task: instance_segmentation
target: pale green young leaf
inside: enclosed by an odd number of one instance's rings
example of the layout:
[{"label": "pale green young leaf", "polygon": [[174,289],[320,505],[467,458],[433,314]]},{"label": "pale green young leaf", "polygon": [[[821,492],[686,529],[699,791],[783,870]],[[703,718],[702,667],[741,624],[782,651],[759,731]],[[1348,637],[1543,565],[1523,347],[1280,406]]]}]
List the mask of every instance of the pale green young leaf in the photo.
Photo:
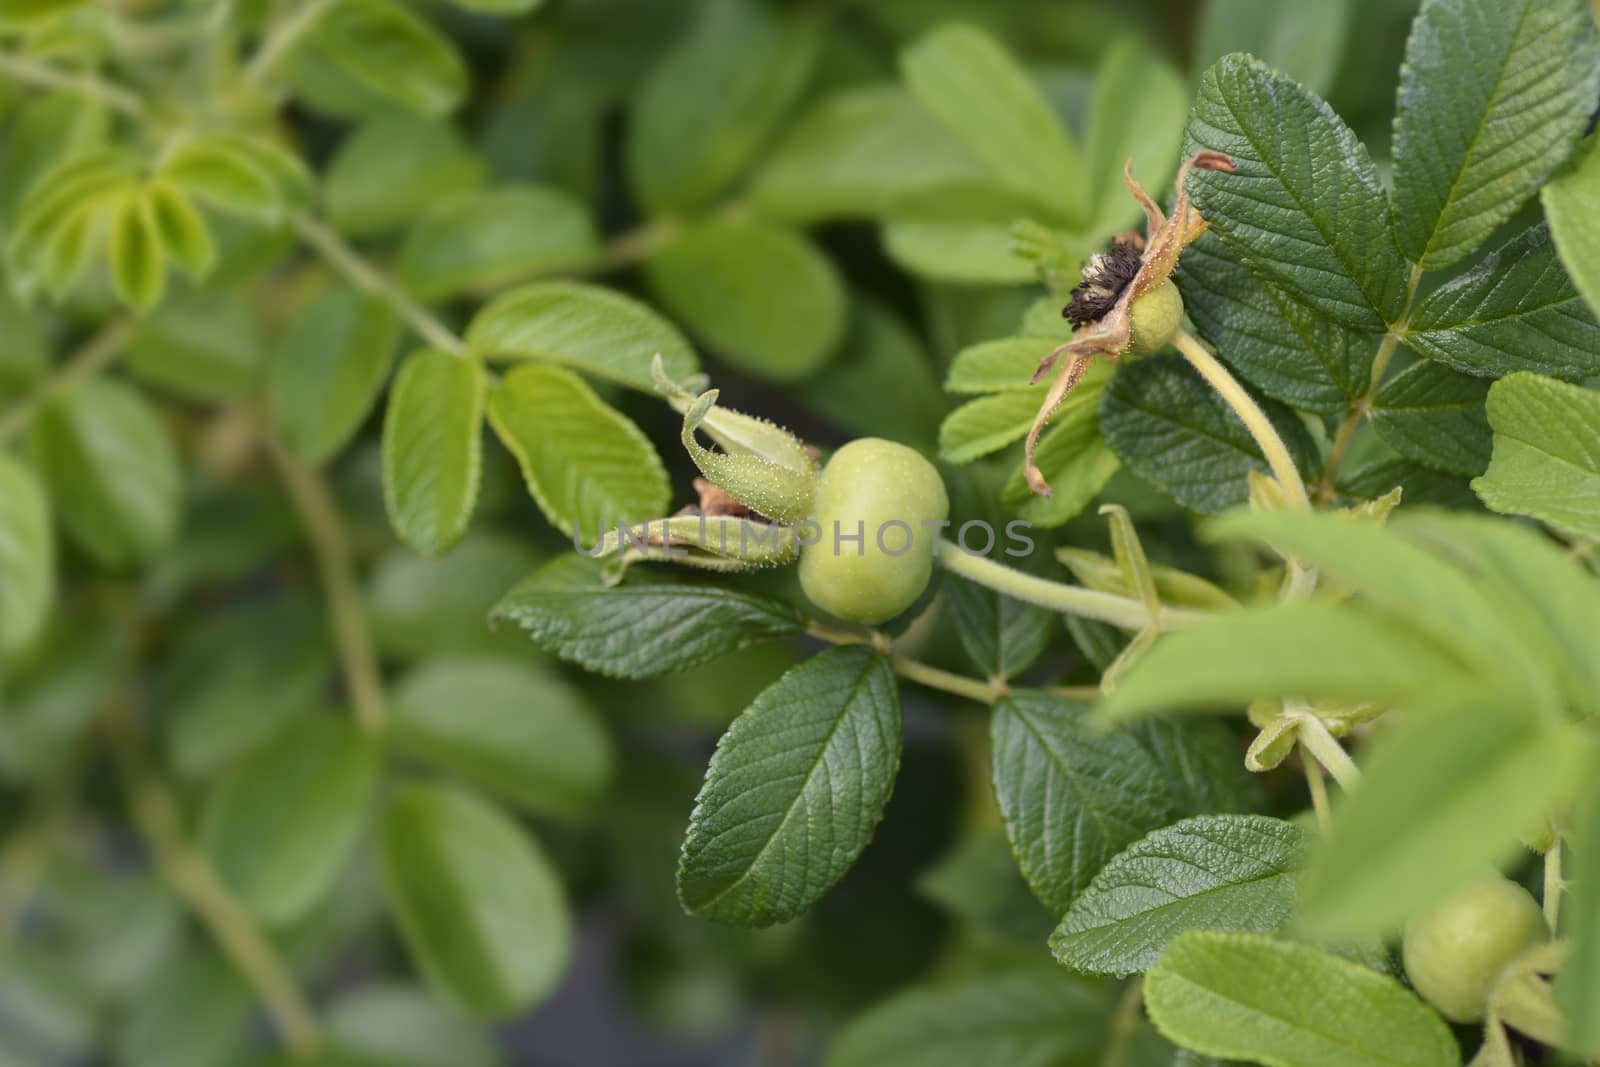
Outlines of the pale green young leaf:
[{"label": "pale green young leaf", "polygon": [[1407,268],[1394,239],[1389,201],[1365,148],[1326,103],[1292,80],[1245,55],[1233,54],[1221,59],[1203,76],[1188,130],[1192,145],[1225,153],[1235,160],[1238,172],[1196,171],[1188,181],[1193,202],[1223,241],[1250,269],[1324,315],[1348,327],[1376,332],[1397,319],[1404,301]]},{"label": "pale green young leaf", "polygon": [[783,17],[759,5],[721,0],[705,7],[682,37],[654,53],[661,56],[638,91],[625,140],[625,167],[634,194],[653,215],[704,210],[752,163],[763,144],[803,92],[817,58],[821,39],[819,21],[804,14]]},{"label": "pale green young leaf", "polygon": [[1410,348],[1465,373],[1492,378],[1523,370],[1570,380],[1600,374],[1600,324],[1565,272],[1546,226],[1541,224],[1514,238],[1467,273],[1457,277],[1421,301],[1412,316],[1405,341]]},{"label": "pale green young leaf", "polygon": [[558,271],[582,263],[597,253],[598,245],[593,224],[584,205],[557,189],[528,185],[506,185],[460,193],[433,206],[409,230],[399,252],[395,270],[407,287],[424,299],[438,299],[468,291],[493,289],[539,274]]},{"label": "pale green young leaf", "polygon": [[185,193],[172,182],[158,180],[146,184],[145,194],[153,224],[167,257],[194,281],[202,280],[216,266],[217,254],[214,240],[204,219]]},{"label": "pale green young leaf", "polygon": [[454,109],[466,92],[469,76],[462,59],[448,39],[405,7],[382,0],[342,0],[322,13],[308,37],[313,52],[367,89],[389,99],[423,117],[438,117]]},{"label": "pale green young leaf", "polygon": [[451,548],[469,525],[477,500],[481,471],[482,427],[485,386],[484,370],[477,359],[426,348],[408,357],[390,393],[383,431],[384,496],[391,524],[404,542],[425,555],[439,555]]},{"label": "pale green young leaf", "polygon": [[[1188,508],[1210,515],[1247,502],[1249,471],[1270,472],[1251,434],[1228,406],[1185,361],[1175,356],[1154,356],[1120,367],[1107,386],[1099,410],[1100,428],[1114,451],[1133,471],[1164,490]],[[1303,425],[1284,407],[1268,400],[1261,405],[1287,445],[1303,476],[1309,478],[1315,473],[1316,451]]]},{"label": "pale green young leaf", "polygon": [[220,402],[242,399],[256,388],[261,380],[267,345],[262,326],[245,301],[235,296],[213,292],[178,295],[140,321],[123,359],[126,366],[140,380],[201,401]]},{"label": "pale green young leaf", "polygon": [[968,25],[950,22],[920,37],[900,54],[901,76],[920,102],[964,144],[998,182],[1047,205],[1060,222],[1085,222],[1088,206],[1078,148],[1034,80],[1002,46],[983,31]]},{"label": "pale green young leaf", "polygon": [[1566,870],[1568,899],[1563,903],[1564,931],[1572,943],[1572,952],[1556,981],[1555,990],[1570,1027],[1564,1046],[1575,1052],[1600,1052],[1600,1016],[1591,1009],[1600,999],[1600,782],[1591,771],[1589,788],[1572,821],[1568,839],[1573,864]]},{"label": "pale green young leaf", "polygon": [[355,844],[378,783],[380,757],[372,739],[362,734],[346,717],[315,715],[302,719],[228,769],[208,795],[200,819],[200,843],[226,885],[250,911],[268,922],[285,925],[307,914],[327,894]]},{"label": "pale green young leaf", "polygon": [[1114,691],[1098,706],[1097,715],[1111,722],[1170,712],[1238,708],[1259,699],[1290,696],[1349,704],[1368,702],[1396,703],[1471,683],[1458,661],[1411,629],[1353,605],[1315,600],[1283,603],[1226,614],[1162,637],[1119,681]]},{"label": "pale green young leaf", "polygon": [[822,897],[854,863],[870,839],[892,790],[901,755],[900,703],[897,680],[889,660],[872,649],[858,646],[830,649],[788,671],[740,714],[718,744],[691,816],[677,877],[679,897],[688,912],[727,923],[762,926],[795,918]]},{"label": "pale green young leaf", "polygon": [[1401,73],[1394,137],[1394,197],[1398,240],[1410,261],[1438,270],[1461,261],[1533,196],[1582,135],[1600,89],[1600,48],[1591,14],[1583,0],[1427,0],[1414,24]]},{"label": "pale green young leaf", "polygon": [[1294,78],[1313,93],[1326,95],[1338,73],[1352,19],[1350,0],[1319,0],[1315,3],[1284,3],[1279,0],[1209,0],[1202,11],[1193,58],[1195,69],[1204,69],[1227,53],[1246,52]]},{"label": "pale green young leaf", "polygon": [[49,500],[31,470],[9,454],[0,451],[0,497],[6,504],[0,511],[0,653],[9,653],[26,645],[40,632],[54,605],[56,593],[56,561]]},{"label": "pale green young leaf", "polygon": [[1152,756],[1128,732],[1104,732],[1091,725],[1084,705],[1045,692],[1018,691],[996,702],[991,722],[992,778],[1012,849],[1029,884],[1054,915],[1061,915],[1114,855],[1176,814],[1176,801]]},{"label": "pale green young leaf", "polygon": [[969,657],[987,675],[1008,678],[1024,670],[1042,655],[1054,637],[1059,635],[1050,611],[1025,603],[963,579],[951,577],[944,582],[942,589],[958,635]]},{"label": "pale green young leaf", "polygon": [[1172,1041],[1203,1054],[1281,1067],[1456,1067],[1461,1061],[1455,1039],[1439,1016],[1393,978],[1308,945],[1274,940],[1258,934],[1234,934],[1195,930],[1180,934],[1145,980],[1145,1005],[1158,1029]]},{"label": "pale green young leaf", "polygon": [[805,623],[792,606],[781,600],[678,576],[664,570],[645,576],[635,569],[618,585],[602,585],[599,564],[575,555],[556,559],[523,579],[494,608],[494,616],[522,627],[542,647],[593,672],[619,678],[647,678],[703,663],[758,641],[801,633]]},{"label": "pale green young leaf", "polygon": [[[116,210],[126,195],[138,187],[139,159],[126,151],[102,150],[72,158],[52,169],[32,186],[18,208],[16,223],[7,236],[7,263],[14,281],[24,289],[41,281],[59,294],[85,269],[107,212]],[[70,242],[77,246],[75,253],[65,254],[64,248]],[[76,228],[76,237],[66,236]]]},{"label": "pale green young leaf", "polygon": [[1371,336],[1356,333],[1327,320],[1256,277],[1216,235],[1208,233],[1184,251],[1176,276],[1187,310],[1200,336],[1211,344],[1220,358],[1268,396],[1299,409],[1326,415],[1342,415],[1352,401],[1367,392],[1376,343]]},{"label": "pale green young leaf", "polygon": [[1492,459],[1487,471],[1471,485],[1490,509],[1507,514],[1530,515],[1572,536],[1600,538],[1600,394],[1582,387],[1528,373],[1516,373],[1496,382],[1489,392],[1487,412],[1494,433]]},{"label": "pale green young leaf", "polygon": [[425,764],[437,767],[532,814],[581,817],[591,812],[612,778],[613,760],[611,741],[583,693],[555,674],[531,664],[484,657],[432,659],[411,672],[396,685],[391,704],[392,727],[389,736],[396,749]]},{"label": "pale green young leaf", "polygon": [[483,182],[487,166],[473,154],[458,131],[447,122],[425,120],[406,113],[376,118],[361,125],[341,143],[328,168],[322,192],[331,221],[339,231],[356,236],[377,233],[407,225],[428,208],[450,196],[477,188]]},{"label": "pale green young leaf", "polygon": [[1446,472],[1469,477],[1482,473],[1490,461],[1490,431],[1485,405],[1489,382],[1455,372],[1435,362],[1421,361],[1385,381],[1373,401],[1370,419],[1379,436],[1402,456]]},{"label": "pale green young leaf", "polygon": [[500,296],[478,311],[467,332],[468,345],[490,358],[528,359],[560,364],[642,390],[654,391],[651,362],[659,353],[668,376],[677,381],[697,373],[700,362],[688,342],[677,329],[642,302],[602,287],[574,281],[536,282]]},{"label": "pale green young leaf", "polygon": [[843,338],[848,310],[844,286],[830,260],[801,234],[783,226],[751,220],[723,220],[704,223],[687,231],[645,262],[646,279],[664,308],[680,320],[714,352],[742,371],[765,380],[786,383],[804,380],[820,368]]},{"label": "pale green young leaf", "polygon": [[165,423],[140,394],[120,383],[99,379],[80,383],[42,407],[29,429],[29,451],[48,490],[56,517],[69,535],[98,563],[119,569],[152,559],[171,544],[177,532],[183,487],[177,450]]},{"label": "pale green young leaf", "polygon": [[383,812],[379,834],[384,892],[412,958],[433,990],[481,1017],[499,1018],[515,1015],[550,994],[566,969],[572,952],[572,923],[561,879],[537,841],[502,811],[462,789],[434,784],[412,784],[396,789]]},{"label": "pale green young leaf", "polygon": [[963,348],[951,361],[944,385],[947,392],[959,394],[977,394],[1029,389],[1034,384],[1031,380],[1042,359],[1051,353],[1060,342],[1052,338],[1021,336],[986,341]]},{"label": "pale green young leaf", "polygon": [[349,440],[367,416],[390,369],[400,324],[388,303],[347,287],[327,289],[296,316],[278,343],[269,361],[267,388],[270,413],[287,446],[309,461],[319,463],[333,457]]},{"label": "pale green young leaf", "polygon": [[1542,187],[1541,195],[1546,217],[1559,255],[1569,275],[1586,299],[1592,314],[1600,314],[1600,147],[1600,139],[1592,139],[1594,143],[1582,149],[1575,165]]},{"label": "pale green young leaf", "polygon": [[525,365],[511,370],[489,394],[488,419],[504,446],[516,457],[528,488],[550,523],[576,542],[591,544],[620,523],[637,522],[665,514],[672,489],[658,452],[635,423],[603,401],[579,376],[559,366]]},{"label": "pale green young leaf", "polygon": [[983,177],[983,167],[904,88],[877,85],[846,89],[822,99],[799,119],[766,157],[748,192],[754,206],[765,215],[803,223],[842,218],[869,218],[882,214],[902,194],[946,182]]},{"label": "pale green young leaf", "polygon": [[1190,818],[1149,834],[1115,856],[1073,902],[1049,941],[1054,956],[1066,966],[1084,972],[1126,975],[1149,970],[1179,933],[1192,929],[1272,933],[1292,918],[1296,878],[1304,861],[1305,837],[1293,824],[1262,816],[1221,814]]},{"label": "pale green young leaf", "polygon": [[1581,729],[1529,714],[1515,694],[1490,691],[1419,709],[1368,748],[1362,783],[1335,810],[1331,831],[1316,850],[1301,885],[1301,915],[1307,926],[1334,937],[1393,933],[1409,917],[1443,899],[1476,877],[1485,865],[1509,863],[1521,852],[1520,838],[1538,831],[1552,812],[1569,802],[1591,764],[1593,745]]},{"label": "pale green young leaf", "polygon": [[1048,1067],[1091,1062],[1105,1044],[1111,1001],[1103,987],[1094,987],[1054,969],[1035,967],[974,976],[952,985],[919,988],[901,992],[855,1019],[835,1038],[824,1061],[824,1067],[971,1067],[981,1064],[1010,1067]]},{"label": "pale green young leaf", "polygon": [[1106,50],[1095,78],[1086,143],[1087,169],[1091,184],[1086,231],[1098,235],[1124,230],[1143,218],[1139,205],[1131,198],[1123,180],[1124,167],[1130,164],[1133,177],[1160,199],[1176,167],[1189,108],[1189,92],[1177,70],[1136,36],[1123,37]]},{"label": "pale green young leaf", "polygon": [[5,167],[0,168],[0,216],[9,228],[16,220],[16,212],[25,196],[35,189],[39,178],[57,166],[103,145],[109,126],[109,110],[99,101],[70,90],[39,95],[19,104],[14,111],[7,132]]},{"label": "pale green young leaf", "polygon": [[107,245],[114,291],[122,301],[138,312],[147,312],[160,301],[166,286],[165,250],[148,196],[130,191],[110,214]]},{"label": "pale green young leaf", "polygon": [[1025,436],[1043,399],[1043,388],[1024,391],[1015,391],[979,397],[964,404],[946,417],[939,429],[940,458],[948,463],[962,464],[997,451]]},{"label": "pale green young leaf", "polygon": [[164,154],[157,169],[157,176],[216,209],[265,225],[275,224],[282,218],[286,205],[285,195],[272,171],[264,163],[238,150],[238,141],[215,135],[200,134],[183,138]]},{"label": "pale green young leaf", "polygon": [[[1072,396],[1057,412],[1035,449],[1034,460],[1053,492],[1049,498],[1033,492],[1026,480],[1022,464],[1018,464],[1002,487],[1001,500],[1021,518],[1041,527],[1059,527],[1079,515],[1110,481],[1123,464],[1101,433],[1097,398],[1086,396],[1076,403]],[[1098,396],[1104,387],[1092,391]],[[1094,375],[1092,368],[1085,380]]]},{"label": "pale green young leaf", "polygon": [[492,1032],[450,1004],[441,1001],[420,988],[394,979],[363,985],[339,997],[328,1007],[326,1017],[327,1067],[503,1067],[504,1060]]},{"label": "pale green young leaf", "polygon": [[884,221],[883,239],[888,255],[900,266],[921,278],[963,285],[995,285],[1034,282],[1038,278],[1035,266],[1016,253],[1011,229],[1016,222],[1042,213],[1039,200],[997,184],[992,180],[960,179],[908,192],[892,201]]}]

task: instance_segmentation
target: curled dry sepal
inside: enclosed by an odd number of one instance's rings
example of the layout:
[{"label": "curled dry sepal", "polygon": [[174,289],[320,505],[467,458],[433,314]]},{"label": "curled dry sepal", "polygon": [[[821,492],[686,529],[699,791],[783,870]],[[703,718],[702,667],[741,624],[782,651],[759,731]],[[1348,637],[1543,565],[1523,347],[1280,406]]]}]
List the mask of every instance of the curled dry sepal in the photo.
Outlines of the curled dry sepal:
[{"label": "curled dry sepal", "polygon": [[[1147,235],[1127,234],[1118,238],[1111,252],[1092,257],[1065,313],[1076,326],[1073,338],[1044,357],[1032,379],[1037,382],[1066,355],[1027,435],[1025,476],[1032,491],[1050,497],[1051,489],[1034,461],[1035,446],[1046,423],[1083,375],[1092,356],[1104,355],[1116,360],[1129,353],[1139,354],[1166,344],[1181,323],[1182,305],[1170,280],[1182,249],[1205,232],[1207,223],[1189,203],[1185,182],[1191,168],[1234,171],[1234,160],[1221,152],[1201,151],[1181,166],[1176,179],[1177,196],[1170,219],[1131,174],[1131,162],[1125,170],[1125,184],[1147,215]],[[1151,309],[1161,321],[1161,328],[1150,332],[1134,321],[1133,304],[1148,293],[1167,305]],[[1130,253],[1138,253],[1136,270]],[[1154,292],[1165,287],[1171,294]]]}]

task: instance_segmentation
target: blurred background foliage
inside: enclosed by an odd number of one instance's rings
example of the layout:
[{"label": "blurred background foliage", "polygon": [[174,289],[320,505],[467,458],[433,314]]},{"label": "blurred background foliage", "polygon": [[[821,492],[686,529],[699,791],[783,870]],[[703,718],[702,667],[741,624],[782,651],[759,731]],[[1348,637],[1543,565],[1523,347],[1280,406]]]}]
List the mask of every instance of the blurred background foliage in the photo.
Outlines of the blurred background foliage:
[{"label": "blurred background foliage", "polygon": [[[805,918],[764,932],[723,928],[681,915],[672,876],[691,803],[716,734],[805,649],[766,643],[661,681],[609,682],[564,666],[485,616],[512,582],[569,546],[527,497],[510,456],[486,449],[477,521],[453,552],[430,559],[398,544],[384,512],[377,400],[403,327],[369,310],[283,219],[206,208],[217,264],[201,284],[173,279],[156,309],[114,338],[121,360],[81,405],[46,407],[25,433],[62,525],[57,603],[42,633],[0,647],[0,1063],[202,1067],[271,1063],[279,1056],[255,991],[191,914],[201,856],[314,1006],[325,1062],[372,1067],[779,1064],[817,1063],[840,1025],[910,983],[1050,963],[1043,939],[1053,920],[1023,886],[997,825],[978,709],[907,690],[905,764],[876,840],[842,884]],[[87,146],[142,137],[92,93],[29,82],[40,64],[99,70],[161,117],[272,112],[305,159],[325,224],[453,326],[507,286],[541,276],[587,276],[648,299],[693,336],[726,400],[829,446],[869,432],[934,450],[952,402],[940,389],[946,363],[961,347],[1011,334],[1040,293],[1033,266],[1011,250],[1018,201],[1046,220],[1069,266],[1139,217],[1120,187],[1123,158],[1154,191],[1171,181],[1194,80],[1220,54],[1247,49],[1323,94],[1383,162],[1412,0],[840,0],[834,4],[717,0],[551,0],[505,18],[497,1],[407,5],[422,22],[396,21],[386,0],[352,0],[278,61],[267,93],[208,52],[297,16],[294,5],[266,1],[71,4],[6,0],[0,48],[0,229],[11,235],[34,179]],[[904,88],[897,57],[908,43],[950,19],[981,26],[1020,58],[1074,136],[1081,182],[1039,189],[1024,164],[973,157]],[[292,499],[254,444],[263,405],[299,463],[326,464],[391,708],[384,776],[350,727],[336,641]],[[0,414],[31,394],[114,312],[114,285],[101,270],[45,303],[0,288]],[[1179,505],[1123,471],[1102,494],[1132,508],[1155,556],[1206,570]],[[1053,640],[1037,676],[1091,683],[1114,650],[1096,626],[1042,618]],[[550,897],[545,919],[570,953],[495,945],[497,897],[484,886]],[[956,516],[991,516],[1016,456],[947,470]],[[657,401],[603,385],[600,392],[662,443],[676,440],[676,417]],[[923,659],[966,665],[946,613],[911,636]],[[450,877],[411,879],[394,869],[430,847]],[[423,931],[431,909],[476,911],[470,930]],[[1065,524],[1060,543],[1103,546],[1100,521]],[[1171,1063],[1172,1050],[1143,1034],[1125,1062]],[[664,445],[676,495],[686,501],[691,467]],[[1072,983],[1104,1015],[1108,990]]]}]

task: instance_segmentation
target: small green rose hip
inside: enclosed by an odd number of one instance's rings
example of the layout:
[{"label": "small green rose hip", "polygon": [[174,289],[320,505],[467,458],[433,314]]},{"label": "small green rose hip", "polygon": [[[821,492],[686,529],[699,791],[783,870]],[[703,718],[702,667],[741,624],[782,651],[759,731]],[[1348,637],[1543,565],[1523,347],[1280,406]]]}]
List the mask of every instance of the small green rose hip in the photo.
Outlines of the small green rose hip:
[{"label": "small green rose hip", "polygon": [[1498,875],[1481,881],[1407,924],[1403,941],[1403,956],[1406,972],[1420,995],[1446,1018],[1461,1024],[1481,1021],[1497,979],[1512,960],[1547,937],[1547,928],[1539,906],[1524,888]]}]

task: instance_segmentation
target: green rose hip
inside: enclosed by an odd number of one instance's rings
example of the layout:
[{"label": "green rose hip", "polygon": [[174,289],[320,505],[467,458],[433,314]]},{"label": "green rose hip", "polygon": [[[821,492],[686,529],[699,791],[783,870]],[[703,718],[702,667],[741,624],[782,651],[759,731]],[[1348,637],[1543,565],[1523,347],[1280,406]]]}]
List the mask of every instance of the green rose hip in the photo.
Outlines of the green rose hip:
[{"label": "green rose hip", "polygon": [[1497,875],[1474,884],[1427,914],[1420,915],[1407,924],[1403,941],[1403,958],[1407,974],[1422,997],[1450,1021],[1470,1024],[1482,1020],[1493,987],[1508,963],[1547,936],[1547,928],[1540,907],[1523,887]]},{"label": "green rose hip", "polygon": [[948,497],[938,472],[919,452],[898,443],[868,437],[847,444],[835,453],[820,476],[815,498],[815,539],[802,550],[798,573],[804,593],[816,606],[844,620],[878,624],[899,614],[915,602],[929,583],[940,527],[948,517]]}]

